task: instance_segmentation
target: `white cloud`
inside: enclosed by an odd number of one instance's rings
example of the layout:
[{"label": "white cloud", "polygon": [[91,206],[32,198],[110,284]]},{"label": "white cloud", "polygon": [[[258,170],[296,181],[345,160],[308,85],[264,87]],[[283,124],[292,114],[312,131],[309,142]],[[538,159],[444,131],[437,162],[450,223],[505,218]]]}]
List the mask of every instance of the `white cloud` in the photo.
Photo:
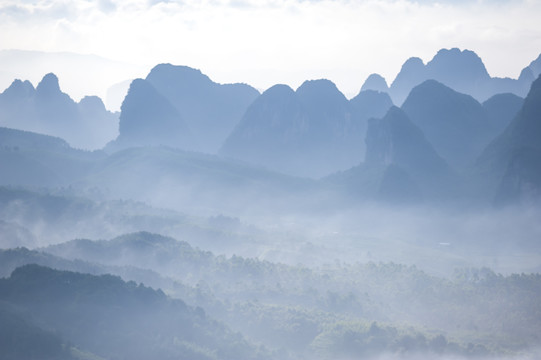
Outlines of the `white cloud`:
[{"label": "white cloud", "polygon": [[308,1],[298,0],[228,0],[184,1],[130,0],[124,1],[102,0],[96,1],[80,0],[74,1],[48,0],[22,2],[0,1],[0,43],[6,48],[16,48],[89,53],[150,66],[162,61],[198,67],[217,81],[244,81],[262,89],[279,82],[297,87],[304,79],[326,77],[336,82],[340,89],[352,96],[357,92],[365,78],[372,72],[382,73],[390,83],[405,60],[411,56],[418,56],[427,61],[441,48],[457,47],[473,49],[482,57],[491,75],[516,77],[522,68],[541,53],[541,29],[538,24],[541,13],[541,3],[537,0],[511,1],[477,1],[335,0]]}]

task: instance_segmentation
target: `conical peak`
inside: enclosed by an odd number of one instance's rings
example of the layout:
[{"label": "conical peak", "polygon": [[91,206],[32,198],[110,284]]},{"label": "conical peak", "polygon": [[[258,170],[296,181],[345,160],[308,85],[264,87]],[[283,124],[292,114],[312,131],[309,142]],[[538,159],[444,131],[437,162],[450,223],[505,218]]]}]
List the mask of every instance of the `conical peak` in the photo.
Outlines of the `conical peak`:
[{"label": "conical peak", "polygon": [[47,73],[43,78],[38,85],[36,89],[37,92],[41,94],[50,94],[62,92],[60,90],[59,83],[58,79],[56,75],[52,73]]}]

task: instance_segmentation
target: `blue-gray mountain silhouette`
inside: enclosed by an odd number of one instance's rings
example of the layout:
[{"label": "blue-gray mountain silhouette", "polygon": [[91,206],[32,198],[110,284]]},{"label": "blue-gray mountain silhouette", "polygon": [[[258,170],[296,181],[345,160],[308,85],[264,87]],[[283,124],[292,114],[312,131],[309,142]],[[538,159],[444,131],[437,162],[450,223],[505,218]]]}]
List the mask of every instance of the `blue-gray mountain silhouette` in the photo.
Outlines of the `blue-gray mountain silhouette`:
[{"label": "blue-gray mountain silhouette", "polygon": [[285,85],[275,85],[263,93],[249,108],[239,124],[225,142],[221,150],[222,154],[267,167],[290,174],[303,176],[318,177],[349,168],[361,162],[364,155],[363,139],[366,131],[366,122],[369,117],[380,115],[386,111],[391,104],[386,94],[365,90],[349,102],[330,80],[313,80],[305,82],[295,91]]},{"label": "blue-gray mountain silhouette", "polygon": [[[176,66],[169,64],[159,64],[151,70],[146,79],[176,110],[188,127],[192,137],[191,149],[210,153],[215,153],[232,130],[240,120],[247,108],[260,93],[252,87],[245,84],[220,84],[213,82],[210,78],[199,71],[186,66]],[[138,105],[141,109],[147,105],[142,97]]]},{"label": "blue-gray mountain silhouette", "polygon": [[127,95],[122,104],[119,125],[119,137],[107,146],[107,152],[134,146],[156,146],[161,145],[187,149],[191,147],[191,135],[186,123],[175,107],[146,80],[136,79],[131,84]]},{"label": "blue-gray mountain silhouette", "polygon": [[[0,297],[3,307],[21,315],[26,322],[62,335],[62,339],[67,347],[75,346],[89,358],[144,359],[154,358],[202,360],[239,358],[248,359],[261,358],[254,348],[241,336],[210,317],[200,308],[192,308],[181,300],[169,298],[160,290],[156,290],[134,282],[125,282],[120,277],[111,275],[94,275],[57,270],[33,264],[16,268],[9,278],[0,278]],[[29,358],[42,358],[38,356]]]},{"label": "blue-gray mountain silhouette", "polygon": [[95,162],[106,156],[102,151],[90,152],[71,148],[67,142],[60,138],[24,131],[0,127],[0,176],[0,185],[42,187],[53,187],[67,186],[90,172]]},{"label": "blue-gray mountain silhouette", "polygon": [[490,77],[481,59],[473,51],[454,49],[442,49],[425,65],[420,58],[411,58],[407,60],[391,85],[389,92],[395,104],[402,104],[411,90],[426,80],[432,79],[442,83],[456,91],[473,96],[479,101],[484,101],[496,94],[510,92],[522,97],[526,95],[530,85],[536,76],[541,60],[536,60],[523,70],[518,79]]},{"label": "blue-gray mountain silhouette", "polygon": [[497,134],[492,127],[488,116],[484,108],[471,96],[459,93],[444,85],[434,80],[427,80],[413,89],[402,106],[403,110],[411,120],[415,124],[422,130],[427,139],[441,156],[445,159],[456,169],[463,169],[472,165],[483,149]]},{"label": "blue-gray mountain silhouette", "polygon": [[493,133],[497,135],[501,134],[503,131],[511,122],[520,110],[524,103],[524,99],[512,93],[507,93],[503,94],[498,94],[493,96],[481,104],[489,117]]},{"label": "blue-gray mountain silhouette", "polygon": [[356,117],[364,121],[366,121],[371,118],[382,118],[393,105],[391,98],[386,92],[381,92],[373,90],[361,90],[359,94],[350,100],[351,111]]},{"label": "blue-gray mountain silhouette", "polygon": [[439,156],[422,132],[408,117],[401,109],[393,106],[382,119],[370,119],[366,138],[366,155],[364,163],[348,171],[330,177],[329,181],[345,186],[347,192],[363,197],[377,199],[392,202],[416,202],[424,199],[431,200],[445,197],[457,192],[456,176],[443,158]]},{"label": "blue-gray mountain silhouette", "polygon": [[71,146],[84,149],[97,149],[102,147],[109,141],[115,138],[118,131],[118,116],[106,110],[101,99],[95,96],[85,97],[78,104],[66,94],[61,91],[58,79],[53,73],[46,74],[36,88],[28,81],[15,80],[0,96],[0,126],[29,131],[60,137],[66,140]]},{"label": "blue-gray mountain silhouette", "polygon": [[[370,121],[366,137],[367,148],[365,162],[366,166],[387,168],[392,165],[396,168],[385,171],[382,182],[382,186],[379,190],[380,196],[386,193],[386,197],[395,192],[391,185],[404,186],[404,182],[391,180],[389,177],[394,176],[419,185],[420,191],[423,195],[430,197],[447,192],[454,177],[445,160],[441,157],[426,138],[423,133],[408,117],[405,112],[393,106],[381,120],[374,119]],[[413,195],[417,190],[411,185],[409,188]],[[412,180],[407,180],[409,176]]]},{"label": "blue-gray mountain silhouette", "polygon": [[372,90],[380,92],[389,92],[389,88],[386,81],[381,75],[377,74],[373,73],[375,74],[368,75],[370,76],[366,79],[361,88],[361,91],[370,90]]},{"label": "blue-gray mountain silhouette", "polygon": [[496,189],[495,200],[498,203],[535,202],[541,198],[541,76],[532,85],[522,107],[511,123],[500,136],[493,141],[485,150],[480,157],[477,164],[484,176],[485,183],[490,184],[495,182]]}]

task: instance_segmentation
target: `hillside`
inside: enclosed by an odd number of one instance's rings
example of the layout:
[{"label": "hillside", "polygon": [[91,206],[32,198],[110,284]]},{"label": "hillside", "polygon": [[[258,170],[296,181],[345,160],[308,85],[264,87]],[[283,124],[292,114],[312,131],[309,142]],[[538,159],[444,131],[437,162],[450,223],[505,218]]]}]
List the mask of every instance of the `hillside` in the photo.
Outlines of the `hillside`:
[{"label": "hillside", "polygon": [[187,359],[233,359],[240,358],[251,359],[260,358],[252,347],[238,335],[233,333],[225,327],[209,318],[201,308],[195,309],[188,306],[182,301],[169,299],[163,293],[132,282],[126,283],[119,278],[108,275],[99,276],[55,270],[35,265],[27,265],[15,270],[9,278],[0,279],[0,299],[6,303],[15,304],[26,312],[33,322],[47,329],[65,334],[72,345],[105,358],[132,359],[147,359],[151,357]]}]

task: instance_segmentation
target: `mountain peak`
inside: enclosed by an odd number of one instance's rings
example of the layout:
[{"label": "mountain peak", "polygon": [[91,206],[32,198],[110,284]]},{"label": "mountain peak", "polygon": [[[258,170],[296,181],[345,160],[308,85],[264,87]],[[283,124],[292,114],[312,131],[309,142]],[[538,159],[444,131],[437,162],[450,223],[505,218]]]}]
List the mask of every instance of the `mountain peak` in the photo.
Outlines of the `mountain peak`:
[{"label": "mountain peak", "polygon": [[302,100],[314,101],[327,103],[336,101],[347,102],[347,100],[343,94],[339,90],[333,82],[327,79],[320,79],[316,80],[307,80],[298,88],[296,92]]},{"label": "mountain peak", "polygon": [[402,66],[401,71],[421,71],[423,70],[425,65],[423,61],[418,57],[410,57],[410,58],[406,60],[404,64]]},{"label": "mountain peak", "polygon": [[294,94],[294,90],[290,87],[288,85],[280,84],[276,84],[264,91],[262,94],[263,95],[270,98],[280,97],[281,96]]},{"label": "mountain peak", "polygon": [[453,48],[451,49],[443,49],[439,50],[432,60],[426,64],[428,70],[431,74],[431,78],[442,80],[449,78],[450,81],[466,79],[470,81],[477,78],[488,79],[490,77],[480,57],[475,52],[468,50],[461,50],[457,48]]},{"label": "mountain peak", "polygon": [[527,68],[529,68],[532,72],[534,79],[538,77],[541,73],[541,53],[536,59],[531,62]]},{"label": "mountain peak", "polygon": [[38,85],[36,89],[37,93],[40,94],[50,94],[62,92],[60,90],[58,77],[55,74],[51,73],[47,73],[43,78]]},{"label": "mountain peak", "polygon": [[79,106],[90,111],[94,112],[99,111],[99,112],[103,112],[107,111],[103,102],[100,97],[96,96],[86,96],[79,102]]},{"label": "mountain peak", "polygon": [[380,75],[375,73],[369,75],[368,78],[367,78],[361,88],[361,91],[372,90],[374,90],[380,92],[388,92],[389,90],[386,80]]},{"label": "mountain peak", "polygon": [[28,80],[22,81],[19,79],[15,79],[12,83],[4,92],[4,94],[8,96],[23,97],[28,97],[32,95],[35,91],[34,87]]},{"label": "mountain peak", "polygon": [[146,77],[146,80],[153,84],[155,83],[167,82],[173,80],[178,82],[187,86],[198,86],[202,83],[208,85],[213,83],[211,79],[199,70],[187,66],[179,65],[173,65],[169,63],[163,63],[155,66]]},{"label": "mountain peak", "polygon": [[402,110],[406,113],[413,123],[419,127],[438,153],[458,170],[471,165],[475,158],[495,134],[492,133],[488,116],[482,105],[469,95],[460,93],[440,82],[435,80],[427,80],[413,88],[402,106]]}]

